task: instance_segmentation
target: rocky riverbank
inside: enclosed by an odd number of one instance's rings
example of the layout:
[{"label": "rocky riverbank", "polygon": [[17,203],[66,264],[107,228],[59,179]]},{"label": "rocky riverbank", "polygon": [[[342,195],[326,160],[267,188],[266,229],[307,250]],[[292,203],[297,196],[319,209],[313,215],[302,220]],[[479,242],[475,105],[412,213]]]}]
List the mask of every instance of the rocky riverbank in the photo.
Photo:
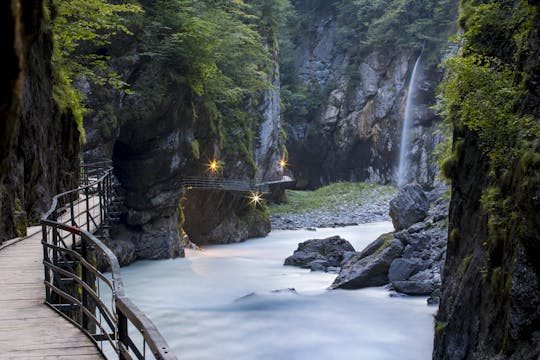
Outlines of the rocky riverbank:
[{"label": "rocky riverbank", "polygon": [[382,235],[360,252],[355,251],[347,241],[336,236],[325,239],[315,239],[300,243],[294,254],[285,260],[285,265],[301,266],[316,271],[340,272],[330,288],[355,289],[390,284],[390,288],[400,293],[411,295],[431,295],[430,303],[437,303],[441,284],[441,275],[446,254],[448,201],[444,195],[446,188],[441,187],[429,193],[424,193],[421,186],[416,184],[409,184],[400,190],[396,197],[390,201],[387,210],[395,228],[395,232]]},{"label": "rocky riverbank", "polygon": [[389,203],[398,190],[392,187],[361,183],[338,183],[313,191],[286,191],[289,199],[289,205],[271,205],[270,210],[271,225],[273,230],[291,230],[349,226],[375,222],[390,221],[389,210]]},{"label": "rocky riverbank", "polygon": [[443,195],[445,188],[440,188],[431,193],[425,194],[420,186],[416,184],[410,184],[401,189],[397,196],[390,202],[390,214],[396,231],[381,236],[361,252],[353,256],[341,266],[341,271],[330,288],[341,288],[352,289],[390,284],[395,291],[410,295],[432,295],[432,302],[437,302],[441,283],[441,275],[446,255],[448,202]]}]

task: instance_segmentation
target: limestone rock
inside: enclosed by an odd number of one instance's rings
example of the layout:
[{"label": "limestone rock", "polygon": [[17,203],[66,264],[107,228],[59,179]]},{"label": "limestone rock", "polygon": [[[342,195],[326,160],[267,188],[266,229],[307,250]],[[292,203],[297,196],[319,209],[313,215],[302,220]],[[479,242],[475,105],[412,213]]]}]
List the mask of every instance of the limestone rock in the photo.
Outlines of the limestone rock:
[{"label": "limestone rock", "polygon": [[408,184],[401,189],[398,194],[390,203],[390,214],[395,230],[402,230],[416,223],[425,219],[428,214],[429,206],[428,200],[421,186],[417,184]]},{"label": "limestone rock", "polygon": [[349,289],[355,289],[374,286],[381,286],[388,283],[388,271],[393,260],[400,256],[403,250],[403,244],[397,239],[385,235],[387,239],[379,249],[374,253],[365,257],[361,257],[361,254],[353,256],[348,262],[344,264],[338,276],[330,287],[332,289],[340,288]]},{"label": "limestone rock", "polygon": [[396,281],[392,283],[393,287],[398,291],[410,295],[428,295],[432,294],[434,290],[440,287],[440,283],[438,284],[432,281]]},{"label": "limestone rock", "polygon": [[416,272],[421,269],[423,265],[422,261],[415,259],[406,259],[400,258],[394,260],[391,265],[388,273],[389,281],[393,283],[397,281],[401,281],[405,280],[412,274]]},{"label": "limestone rock", "polygon": [[348,241],[338,236],[334,236],[323,239],[313,239],[300,243],[292,255],[285,259],[284,265],[289,265],[310,268],[314,271],[325,271],[329,267],[340,267],[345,255],[354,252],[354,249]]}]

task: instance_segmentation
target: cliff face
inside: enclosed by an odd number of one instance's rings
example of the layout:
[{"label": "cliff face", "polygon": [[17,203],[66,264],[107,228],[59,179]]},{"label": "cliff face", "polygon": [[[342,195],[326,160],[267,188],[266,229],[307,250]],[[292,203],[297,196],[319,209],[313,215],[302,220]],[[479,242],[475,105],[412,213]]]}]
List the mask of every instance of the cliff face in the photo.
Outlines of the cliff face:
[{"label": "cliff face", "polygon": [[113,68],[131,84],[134,94],[128,95],[106,90],[80,82],[79,87],[87,94],[88,105],[94,112],[84,120],[88,140],[84,156],[89,162],[104,157],[113,159],[116,174],[124,192],[125,211],[118,226],[112,232],[113,240],[109,246],[117,251],[124,264],[140,258],[158,258],[182,256],[182,226],[192,242],[199,244],[237,242],[256,236],[264,236],[270,231],[268,215],[261,208],[253,209],[246,193],[204,190],[187,190],[179,186],[184,176],[217,176],[209,171],[208,164],[213,158],[220,161],[219,176],[235,179],[266,179],[279,177],[283,171],[279,168],[280,140],[279,72],[274,45],[268,45],[273,62],[267,78],[273,86],[245,104],[246,110],[254,120],[252,125],[236,124],[224,131],[240,132],[245,131],[253,134],[252,144],[235,144],[228,148],[224,146],[223,133],[219,133],[215,120],[204,105],[204,96],[195,95],[186,82],[156,59],[145,53],[142,30],[135,29],[135,35],[129,40],[119,39],[107,48]]},{"label": "cliff face", "polygon": [[[236,192],[201,190],[188,190],[182,200],[182,205],[184,216],[183,228],[192,242],[198,245],[209,244],[219,244],[239,242],[255,237],[266,236],[271,230],[268,214],[259,207],[254,207],[250,202],[249,194]],[[283,176],[283,171],[279,166],[281,155],[281,148],[280,130],[281,126],[279,76],[276,48],[272,45],[268,45],[271,51],[273,63],[268,76],[268,82],[273,86],[261,94],[259,104],[252,112],[260,114],[261,121],[253,128],[255,138],[253,151],[255,168],[236,153],[222,154],[225,164],[224,176],[234,179],[249,179],[253,178],[257,181],[279,179]],[[201,129],[199,125],[196,133],[206,135],[198,136],[199,139],[207,139],[203,143],[201,154],[208,154],[201,157],[211,159],[210,155],[217,146],[217,138],[208,143],[209,128]],[[208,177],[208,170],[205,163],[201,165],[200,160],[195,166],[196,170],[190,170],[190,174],[197,173]]]},{"label": "cliff face", "polygon": [[[351,59],[347,51],[340,50],[335,16],[327,13],[315,18],[309,30],[299,36],[295,68],[300,86],[305,89],[320,87],[321,91],[316,110],[300,120],[287,119],[288,147],[291,163],[300,187],[314,187],[334,181],[366,181],[380,183],[393,183],[396,179],[404,113],[408,87],[414,65],[420,53],[396,49],[370,52],[361,59]],[[411,179],[428,186],[433,183],[435,171],[430,154],[440,138],[434,131],[440,119],[428,108],[435,103],[434,90],[441,76],[437,69],[426,62],[420,62],[419,75],[415,85],[418,89],[413,112],[413,127],[411,131],[411,145],[409,153]]]},{"label": "cliff face", "polygon": [[[512,7],[501,1],[489,5],[479,16],[473,17],[466,13],[462,14],[462,24],[465,28],[467,49],[466,56],[487,55],[512,66],[513,78],[520,90],[519,105],[510,111],[520,114],[520,119],[528,119],[526,125],[520,124],[520,129],[527,129],[532,135],[512,131],[512,124],[498,121],[496,133],[504,135],[507,130],[512,136],[504,136],[506,146],[501,154],[497,154],[498,145],[494,143],[487,149],[484,125],[468,114],[475,127],[467,126],[454,118],[454,156],[449,170],[452,176],[452,195],[449,217],[449,237],[447,257],[443,278],[441,303],[437,317],[434,359],[537,359],[540,355],[540,233],[540,200],[540,170],[538,132],[540,113],[540,30],[539,2],[515,2]],[[497,84],[490,93],[489,98],[494,99],[500,89]],[[477,2],[463,1],[474,12]],[[507,103],[511,102],[510,98],[509,86],[504,92]],[[511,24],[514,35],[508,37],[507,24]],[[508,156],[503,163],[494,162],[499,156]],[[486,24],[491,24],[488,37],[484,31]],[[482,22],[487,13],[491,21]],[[471,28],[476,32],[468,33]]]},{"label": "cliff face", "polygon": [[35,223],[43,212],[48,209],[52,196],[77,184],[79,169],[78,165],[79,135],[75,121],[69,113],[61,113],[52,98],[53,85],[51,65],[52,38],[43,11],[43,1],[31,2],[8,1],[2,4],[2,48],[7,52],[8,65],[0,81],[2,85],[0,115],[1,119],[0,132],[0,241],[25,234],[26,226],[30,222]]}]

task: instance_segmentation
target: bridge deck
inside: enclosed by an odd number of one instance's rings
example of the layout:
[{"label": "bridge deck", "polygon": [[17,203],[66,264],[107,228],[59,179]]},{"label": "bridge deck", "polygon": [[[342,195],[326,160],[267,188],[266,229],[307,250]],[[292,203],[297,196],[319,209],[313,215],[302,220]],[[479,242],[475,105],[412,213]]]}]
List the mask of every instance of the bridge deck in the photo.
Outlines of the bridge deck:
[{"label": "bridge deck", "polygon": [[41,227],[33,227],[28,229],[31,235],[25,239],[0,249],[0,359],[4,360],[13,359],[27,359],[31,360],[44,359],[71,359],[90,360],[102,358],[95,344],[80,330],[44,304],[43,265],[43,249],[41,243]]}]

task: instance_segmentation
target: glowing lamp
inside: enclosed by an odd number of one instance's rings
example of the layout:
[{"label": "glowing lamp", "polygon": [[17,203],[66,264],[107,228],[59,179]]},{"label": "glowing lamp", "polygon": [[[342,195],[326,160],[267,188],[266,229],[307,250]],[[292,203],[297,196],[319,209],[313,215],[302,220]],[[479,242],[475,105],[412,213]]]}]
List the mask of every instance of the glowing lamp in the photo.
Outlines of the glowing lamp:
[{"label": "glowing lamp", "polygon": [[218,170],[219,166],[218,161],[214,159],[208,164],[208,168],[211,172],[215,173]]},{"label": "glowing lamp", "polygon": [[254,206],[254,207],[262,203],[262,194],[259,192],[251,192],[249,198],[250,196],[250,204]]}]

